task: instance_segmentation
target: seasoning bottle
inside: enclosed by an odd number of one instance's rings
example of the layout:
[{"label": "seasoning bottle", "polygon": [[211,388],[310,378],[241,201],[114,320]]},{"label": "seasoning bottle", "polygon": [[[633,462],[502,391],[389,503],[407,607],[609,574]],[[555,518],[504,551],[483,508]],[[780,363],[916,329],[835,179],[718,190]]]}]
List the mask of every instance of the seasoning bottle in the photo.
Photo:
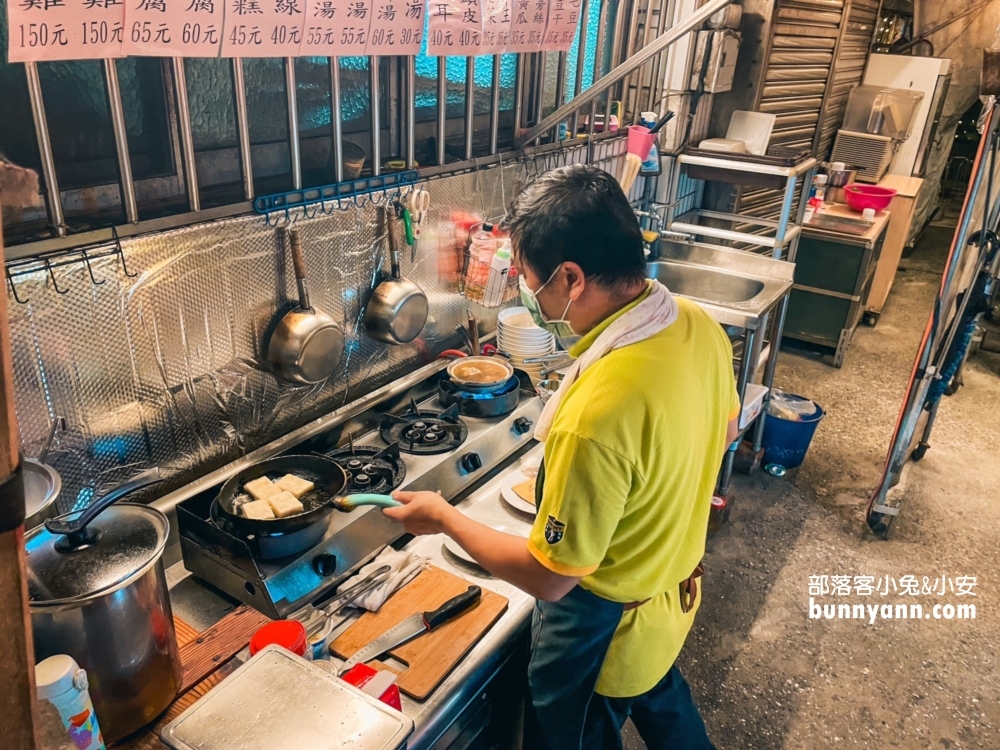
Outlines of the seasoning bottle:
[{"label": "seasoning bottle", "polygon": [[820,203],[820,204],[825,203],[825,197],[827,186],[829,179],[828,175],[824,174],[817,174],[814,179],[816,185],[815,192],[815,196]]},{"label": "seasoning bottle", "polygon": [[489,272],[484,305],[491,307],[499,306],[502,302],[511,265],[510,240],[504,240],[494,256],[489,267]]},{"label": "seasoning bottle", "polygon": [[89,686],[86,673],[71,656],[59,654],[47,658],[35,665],[36,689],[38,698],[52,704],[58,712],[66,731],[78,750],[105,750],[105,745],[89,693]]}]

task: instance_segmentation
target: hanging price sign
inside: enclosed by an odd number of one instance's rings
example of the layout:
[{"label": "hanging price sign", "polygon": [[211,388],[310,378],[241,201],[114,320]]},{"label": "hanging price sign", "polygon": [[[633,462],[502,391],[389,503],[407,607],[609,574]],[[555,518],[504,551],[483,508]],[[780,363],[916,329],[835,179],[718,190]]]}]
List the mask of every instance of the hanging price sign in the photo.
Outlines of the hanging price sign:
[{"label": "hanging price sign", "polygon": [[512,19],[508,52],[535,52],[540,50],[546,28],[548,0],[511,0],[513,6],[511,11]]},{"label": "hanging price sign", "polygon": [[483,0],[483,31],[482,44],[480,50],[480,54],[500,54],[506,51],[509,44],[511,24],[511,8],[512,0]]},{"label": "hanging price sign", "polygon": [[424,0],[373,0],[373,17],[369,28],[368,47],[368,55],[417,55],[420,51],[423,36],[424,18]]},{"label": "hanging price sign", "polygon": [[568,52],[575,37],[580,15],[582,0],[551,0],[548,13],[547,25],[542,45],[542,51],[551,51]]},{"label": "hanging price sign", "polygon": [[8,40],[8,62],[22,62],[112,58],[121,56],[121,49],[124,36],[125,8],[122,0],[7,0]]},{"label": "hanging price sign", "polygon": [[294,57],[300,54],[305,18],[306,0],[226,0],[225,24],[221,51],[222,57]]},{"label": "hanging price sign", "polygon": [[305,31],[301,54],[313,54],[329,56],[363,56],[370,53],[368,49],[369,30],[373,22],[373,8],[377,4],[376,0],[309,0]]},{"label": "hanging price sign", "polygon": [[122,51],[124,55],[174,57],[217,57],[222,43],[224,0],[126,0],[125,31]]},{"label": "hanging price sign", "polygon": [[432,56],[474,56],[480,53],[482,43],[483,23],[482,0],[429,0],[428,10],[429,22],[428,54]]}]

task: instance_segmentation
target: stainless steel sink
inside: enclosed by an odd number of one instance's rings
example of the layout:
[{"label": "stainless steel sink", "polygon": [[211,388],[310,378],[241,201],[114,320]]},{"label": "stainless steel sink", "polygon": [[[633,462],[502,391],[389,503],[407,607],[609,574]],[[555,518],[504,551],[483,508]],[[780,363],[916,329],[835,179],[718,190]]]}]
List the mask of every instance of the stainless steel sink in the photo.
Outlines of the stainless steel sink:
[{"label": "stainless steel sink", "polygon": [[660,243],[660,259],[647,263],[647,276],[661,282],[675,294],[695,300],[722,324],[754,329],[758,327],[761,318],[778,303],[791,286],[794,272],[794,264],[747,252],[711,245],[665,241]]},{"label": "stainless steel sink", "polygon": [[764,289],[764,283],[755,279],[680,262],[662,261],[648,264],[649,276],[655,278],[669,288],[674,293],[691,298],[723,303],[742,303],[750,301]]}]

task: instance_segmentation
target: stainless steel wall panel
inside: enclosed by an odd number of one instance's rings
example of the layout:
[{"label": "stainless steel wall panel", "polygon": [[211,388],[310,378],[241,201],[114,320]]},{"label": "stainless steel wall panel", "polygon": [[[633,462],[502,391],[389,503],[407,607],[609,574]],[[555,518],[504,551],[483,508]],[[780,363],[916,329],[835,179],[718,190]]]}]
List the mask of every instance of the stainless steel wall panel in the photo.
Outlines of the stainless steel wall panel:
[{"label": "stainless steel wall panel", "polygon": [[[499,167],[429,181],[432,204],[413,265],[408,252],[401,253],[402,273],[422,286],[430,300],[430,316],[424,333],[412,345],[392,347],[368,339],[359,325],[363,307],[379,277],[384,251],[382,238],[376,236],[375,209],[371,206],[299,220],[313,300],[344,324],[347,336],[346,361],[326,383],[301,387],[279,384],[262,362],[263,343],[275,316],[295,299],[295,281],[287,251],[259,216],[244,216],[125,239],[122,248],[135,278],[126,277],[116,256],[92,261],[94,276],[106,282],[94,286],[83,263],[53,269],[63,295],[56,291],[45,268],[15,279],[18,295],[29,304],[18,304],[8,289],[17,407],[25,455],[36,455],[52,418],[64,415],[69,429],[58,437],[50,459],[63,477],[60,511],[85,506],[96,494],[147,469],[157,466],[175,487],[428,362],[442,349],[458,343],[455,329],[471,308],[490,331],[496,315],[459,295],[452,212],[485,213],[498,220],[525,172],[520,162]],[[598,144],[609,167],[617,156],[612,145]]]}]

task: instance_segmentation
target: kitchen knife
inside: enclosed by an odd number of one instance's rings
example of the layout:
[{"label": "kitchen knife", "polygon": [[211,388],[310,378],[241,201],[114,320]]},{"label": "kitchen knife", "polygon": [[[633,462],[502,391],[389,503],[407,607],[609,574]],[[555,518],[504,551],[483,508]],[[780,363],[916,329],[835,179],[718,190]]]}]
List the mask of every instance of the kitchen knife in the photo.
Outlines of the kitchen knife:
[{"label": "kitchen knife", "polygon": [[337,675],[343,675],[357,664],[366,662],[425,633],[433,630],[474,606],[481,598],[481,587],[473,585],[461,594],[447,601],[435,610],[411,615],[374,640],[363,647],[349,658],[339,669]]}]

